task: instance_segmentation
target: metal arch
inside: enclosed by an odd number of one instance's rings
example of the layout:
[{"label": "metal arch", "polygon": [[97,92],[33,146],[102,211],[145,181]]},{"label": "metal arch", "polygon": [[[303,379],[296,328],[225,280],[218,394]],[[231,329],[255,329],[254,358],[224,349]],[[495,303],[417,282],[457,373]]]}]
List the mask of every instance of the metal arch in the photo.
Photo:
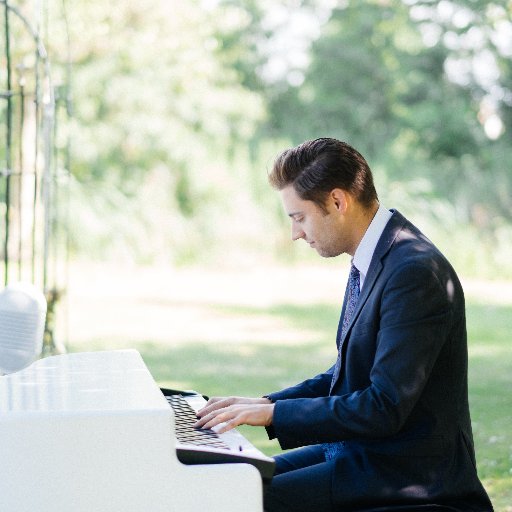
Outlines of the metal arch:
[{"label": "metal arch", "polygon": [[[48,53],[40,35],[39,21],[35,27],[10,0],[0,0],[0,4],[4,7],[6,76],[7,91],[0,93],[0,101],[6,99],[6,125],[5,170],[0,169],[0,178],[5,178],[5,209],[4,268],[4,283],[8,284],[11,273],[9,266],[13,259],[11,253],[11,206],[12,196],[11,181],[14,176],[19,176],[19,205],[18,217],[20,223],[18,237],[18,279],[22,277],[22,209],[21,194],[23,175],[33,176],[32,220],[31,242],[27,242],[31,255],[31,282],[36,283],[36,259],[40,261],[42,255],[42,269],[37,265],[42,278],[42,287],[47,298],[48,310],[47,324],[45,328],[45,352],[55,352],[56,345],[54,337],[55,313],[55,306],[63,291],[58,289],[55,282],[51,282],[49,261],[53,256],[57,259],[56,252],[52,255],[52,244],[55,245],[55,221],[53,217],[57,210],[56,199],[55,166],[57,158],[56,139],[56,115],[57,103]],[[10,25],[12,16],[21,21],[29,40],[33,40],[34,50],[25,55],[34,54],[33,78],[34,90],[31,94],[34,99],[33,115],[34,119],[32,143],[28,145],[34,162],[32,171],[24,169],[22,136],[24,116],[25,92],[21,83],[18,91],[14,91]],[[19,150],[18,161],[19,169],[14,170],[13,145],[13,119],[15,115],[13,108],[13,101],[17,96],[20,100],[20,110],[18,114],[19,130]],[[69,34],[65,9],[65,0],[61,1],[69,51]],[[67,173],[69,178],[69,148],[66,148],[65,160]],[[66,96],[66,114],[70,115],[69,96]],[[38,2],[38,13],[42,12],[43,6]],[[67,68],[66,78],[70,80],[70,73]],[[67,270],[64,284],[67,288]],[[39,217],[43,220],[41,230]]]}]

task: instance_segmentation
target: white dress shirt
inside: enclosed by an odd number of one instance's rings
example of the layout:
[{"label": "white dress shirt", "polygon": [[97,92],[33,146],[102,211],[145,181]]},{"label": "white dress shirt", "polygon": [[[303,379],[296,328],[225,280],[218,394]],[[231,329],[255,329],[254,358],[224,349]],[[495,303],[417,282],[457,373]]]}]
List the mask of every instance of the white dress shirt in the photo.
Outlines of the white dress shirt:
[{"label": "white dress shirt", "polygon": [[368,227],[360,243],[357,248],[351,263],[360,271],[360,290],[362,290],[367,273],[377,244],[383,232],[385,227],[392,215],[392,212],[380,205],[372,221]]}]

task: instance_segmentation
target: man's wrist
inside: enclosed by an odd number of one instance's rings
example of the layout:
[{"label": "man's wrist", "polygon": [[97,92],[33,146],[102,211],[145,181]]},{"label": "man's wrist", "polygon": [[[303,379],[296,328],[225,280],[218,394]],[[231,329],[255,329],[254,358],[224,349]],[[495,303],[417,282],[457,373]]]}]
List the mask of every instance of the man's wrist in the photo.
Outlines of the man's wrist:
[{"label": "man's wrist", "polygon": [[269,406],[269,412],[270,410],[269,416],[267,422],[265,426],[268,427],[270,427],[273,423],[273,416],[275,404],[271,403]]}]

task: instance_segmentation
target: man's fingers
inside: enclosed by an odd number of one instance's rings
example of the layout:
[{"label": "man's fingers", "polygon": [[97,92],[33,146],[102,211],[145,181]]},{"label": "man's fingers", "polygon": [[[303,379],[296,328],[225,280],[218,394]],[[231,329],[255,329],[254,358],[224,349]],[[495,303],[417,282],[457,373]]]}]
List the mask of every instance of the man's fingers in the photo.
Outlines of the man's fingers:
[{"label": "man's fingers", "polygon": [[207,415],[216,410],[222,409],[234,403],[234,397],[214,397],[209,400],[204,407],[197,412],[197,416],[201,418]]},{"label": "man's fingers", "polygon": [[197,416],[201,418],[207,415],[216,410],[219,410],[233,405],[240,404],[246,404],[271,403],[265,398],[251,398],[235,396],[231,396],[229,397],[213,397],[206,403],[204,407],[197,412]]},{"label": "man's fingers", "polygon": [[226,422],[219,428],[214,430],[219,434],[221,434],[226,432],[240,425],[242,423],[238,423],[233,420]]},{"label": "man's fingers", "polygon": [[247,416],[246,409],[247,406],[241,405],[233,405],[220,409],[215,410],[199,419],[194,426],[195,428],[210,429],[222,423],[227,424],[222,426],[219,432],[224,432],[233,428],[243,423],[246,416]]},{"label": "man's fingers", "polygon": [[210,429],[224,422],[218,431],[220,433],[225,432],[242,424],[246,424],[256,426],[267,426],[271,423],[273,414],[273,404],[250,403],[252,404],[237,404],[226,407],[222,409],[218,409],[206,414],[199,419],[194,426],[196,428]]},{"label": "man's fingers", "polygon": [[[194,426],[194,428],[205,429],[211,429],[217,425],[232,420],[232,417],[229,411],[223,409],[220,411],[216,410],[198,420]],[[238,425],[234,425],[229,428],[235,428]]]}]

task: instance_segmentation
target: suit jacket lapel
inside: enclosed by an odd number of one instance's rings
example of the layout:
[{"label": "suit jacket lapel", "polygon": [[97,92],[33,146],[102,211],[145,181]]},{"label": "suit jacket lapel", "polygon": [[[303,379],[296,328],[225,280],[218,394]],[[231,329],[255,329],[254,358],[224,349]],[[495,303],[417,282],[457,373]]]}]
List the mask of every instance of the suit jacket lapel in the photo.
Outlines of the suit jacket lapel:
[{"label": "suit jacket lapel", "polygon": [[[392,209],[393,213],[381,236],[377,245],[371,261],[357,305],[346,332],[342,339],[338,342],[342,345],[350,332],[353,325],[357,319],[361,310],[366,302],[377,279],[383,268],[383,264],[382,260],[389,251],[399,233],[407,221],[398,211]],[[340,327],[343,318],[346,305],[346,293],[341,315],[341,320],[338,327],[337,340],[342,332]]]}]

